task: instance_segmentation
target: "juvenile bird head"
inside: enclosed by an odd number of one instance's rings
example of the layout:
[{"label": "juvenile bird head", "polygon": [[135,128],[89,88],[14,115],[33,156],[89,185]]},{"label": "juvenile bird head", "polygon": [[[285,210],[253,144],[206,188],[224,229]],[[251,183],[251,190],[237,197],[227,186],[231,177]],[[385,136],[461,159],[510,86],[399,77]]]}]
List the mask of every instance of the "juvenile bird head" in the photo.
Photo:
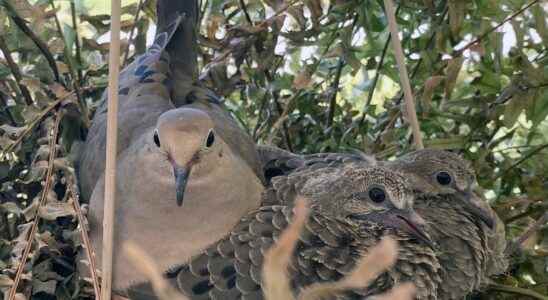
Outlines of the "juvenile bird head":
[{"label": "juvenile bird head", "polygon": [[302,191],[305,195],[311,199],[311,208],[332,216],[359,229],[364,228],[373,223],[379,224],[383,227],[405,232],[433,248],[433,243],[427,232],[426,223],[413,209],[414,194],[405,178],[399,173],[383,167],[361,167],[349,166],[340,170],[338,174],[319,174],[307,181]]},{"label": "juvenile bird head", "polygon": [[400,171],[412,175],[407,177],[411,182],[416,191],[423,194],[446,195],[451,195],[455,200],[460,202],[466,210],[484,222],[489,228],[493,228],[494,224],[494,220],[488,211],[482,205],[482,197],[473,192],[477,185],[476,177],[470,163],[462,158],[458,155],[447,151],[432,149],[423,149],[408,154],[400,158],[393,162],[388,162],[386,165]]},{"label": "juvenile bird head", "polygon": [[215,158],[222,158],[222,151],[224,143],[221,138],[216,135],[213,122],[209,115],[200,110],[189,108],[179,108],[167,111],[160,116],[157,122],[156,128],[151,138],[156,146],[164,153],[172,166],[175,179],[176,189],[176,199],[179,206],[183,204],[184,195],[187,184],[192,175],[193,170],[212,168],[218,162]]}]

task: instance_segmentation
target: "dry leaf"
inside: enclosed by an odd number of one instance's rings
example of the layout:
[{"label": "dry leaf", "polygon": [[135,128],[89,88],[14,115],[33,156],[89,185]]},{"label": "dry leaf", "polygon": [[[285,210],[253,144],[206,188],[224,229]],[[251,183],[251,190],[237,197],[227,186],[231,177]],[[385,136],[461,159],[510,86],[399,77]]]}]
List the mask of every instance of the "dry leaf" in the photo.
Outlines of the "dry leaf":
[{"label": "dry leaf", "polygon": [[303,70],[294,78],[293,83],[293,87],[298,90],[300,89],[304,89],[310,86],[311,82],[312,82],[311,75],[307,69],[306,68]]},{"label": "dry leaf", "polygon": [[464,59],[463,57],[456,57],[458,58],[454,58],[449,61],[446,69],[445,94],[445,100],[449,100],[453,91],[454,87],[455,87],[457,78],[462,66]]},{"label": "dry leaf", "polygon": [[445,76],[437,75],[438,76],[433,76],[427,79],[424,85],[424,88],[422,96],[423,105],[427,108],[431,107],[431,102],[435,88],[439,86],[443,79],[445,79]]}]

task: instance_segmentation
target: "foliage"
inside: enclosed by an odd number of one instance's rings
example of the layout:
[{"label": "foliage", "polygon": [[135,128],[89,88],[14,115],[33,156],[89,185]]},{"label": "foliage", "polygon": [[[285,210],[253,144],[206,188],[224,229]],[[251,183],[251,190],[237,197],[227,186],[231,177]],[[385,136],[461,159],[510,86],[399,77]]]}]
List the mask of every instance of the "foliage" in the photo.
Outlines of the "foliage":
[{"label": "foliage", "polygon": [[[202,0],[200,62],[204,71],[201,78],[220,95],[242,124],[258,142],[275,144],[290,150],[305,153],[359,149],[385,160],[411,150],[410,132],[402,112],[403,106],[395,60],[389,45],[387,22],[380,0],[264,0]],[[490,202],[505,222],[508,238],[515,238],[547,209],[548,189],[548,5],[542,1],[504,0],[415,0],[398,2],[398,21],[422,131],[427,147],[457,150],[473,162],[481,186]],[[40,199],[49,165],[53,171],[51,188],[46,195],[47,203],[40,211],[39,231],[23,274],[20,292],[35,299],[67,299],[93,293],[90,284],[82,284],[75,274],[75,251],[81,245],[73,203],[74,198],[72,161],[78,141],[84,139],[89,120],[106,85],[109,17],[92,12],[98,1],[18,0],[0,0],[0,148],[0,290],[6,291],[11,284],[25,244],[25,238]],[[514,299],[525,292],[548,295],[548,228],[543,227],[527,240],[522,251],[514,256],[511,270],[493,280],[510,288],[512,293],[492,290],[470,297],[476,299]],[[137,15],[139,3],[134,1],[123,7],[123,31],[135,33],[128,60],[146,48],[147,33],[154,22],[154,0],[143,0]],[[57,118],[61,118],[55,158],[48,164],[50,134]],[[536,3],[495,30],[490,30],[531,2]]]}]

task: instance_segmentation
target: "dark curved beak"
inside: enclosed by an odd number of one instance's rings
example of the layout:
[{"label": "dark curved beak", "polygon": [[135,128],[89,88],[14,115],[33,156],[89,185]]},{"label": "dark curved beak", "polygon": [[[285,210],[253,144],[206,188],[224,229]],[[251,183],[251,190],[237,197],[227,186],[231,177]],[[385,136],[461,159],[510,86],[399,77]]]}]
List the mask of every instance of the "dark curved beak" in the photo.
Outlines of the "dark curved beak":
[{"label": "dark curved beak", "polygon": [[430,247],[433,250],[435,250],[436,246],[427,233],[425,220],[418,214],[413,210],[402,210],[396,214],[397,219],[400,224],[402,229],[406,231],[413,236]]},{"label": "dark curved beak", "polygon": [[484,224],[492,230],[494,227],[494,220],[491,214],[486,209],[482,207],[481,203],[482,199],[473,192],[471,188],[466,191],[457,190],[456,194],[459,199],[463,203],[463,207],[470,213],[474,216],[481,220]]},{"label": "dark curved beak", "polygon": [[177,166],[175,165],[173,168],[175,178],[176,190],[176,201],[178,206],[182,206],[186,187],[190,173],[190,168]]}]

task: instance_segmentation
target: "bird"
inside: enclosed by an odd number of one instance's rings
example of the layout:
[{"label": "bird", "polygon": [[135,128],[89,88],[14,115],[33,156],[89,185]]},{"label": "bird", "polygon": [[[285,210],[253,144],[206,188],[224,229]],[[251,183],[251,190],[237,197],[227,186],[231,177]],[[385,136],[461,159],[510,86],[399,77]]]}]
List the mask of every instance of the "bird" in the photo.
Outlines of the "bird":
[{"label": "bird", "polygon": [[[330,153],[298,155],[272,147],[266,146],[259,149],[268,181],[271,176],[287,175],[281,179],[291,177],[291,173],[306,166],[317,170],[328,167],[341,167],[347,164],[359,164],[384,166],[403,173],[411,183],[416,197],[415,208],[430,226],[432,239],[438,244],[438,257],[442,266],[442,275],[443,281],[439,289],[439,299],[460,299],[475,290],[481,289],[489,280],[489,276],[502,273],[508,268],[508,259],[505,254],[506,244],[504,224],[481,196],[472,191],[477,184],[473,170],[468,162],[458,155],[448,151],[433,149],[423,149],[412,152],[393,161],[376,161],[373,157],[351,153]],[[278,194],[292,192],[292,185],[285,185],[279,189]]]},{"label": "bird", "polygon": [[[116,171],[117,175],[116,190],[113,289],[118,291],[142,279],[120,250],[122,241],[129,240],[145,246],[144,250],[158,258],[157,263],[162,268],[167,268],[186,256],[190,257],[212,243],[224,237],[243,215],[259,207],[264,186],[262,169],[254,142],[229,114],[216,95],[193,81],[196,65],[194,27],[197,21],[197,1],[173,1],[161,0],[157,2],[158,24],[155,40],[146,52],[121,72],[118,92],[120,98],[118,118],[119,134]],[[101,261],[102,233],[102,220],[104,205],[104,162],[106,138],[106,105],[104,101],[94,117],[79,164],[79,174],[83,198],[89,197],[89,210],[90,236],[97,260]],[[177,236],[176,232],[185,232]]]},{"label": "bird", "polygon": [[412,152],[384,165],[405,173],[410,173],[414,175],[407,177],[411,182],[417,196],[415,202],[415,209],[430,225],[430,234],[439,247],[439,253],[438,257],[442,266],[442,278],[444,283],[440,287],[440,299],[461,299],[468,294],[481,288],[491,275],[500,274],[508,268],[508,259],[504,252],[506,247],[504,224],[481,196],[473,192],[477,182],[471,164],[455,153],[433,149],[425,149]]},{"label": "bird", "polygon": [[[278,204],[285,201],[288,205],[265,205],[245,216],[226,237],[211,245],[200,254],[192,257],[187,263],[171,268],[164,276],[189,299],[264,299],[261,287],[261,268],[265,254],[288,224],[292,216],[292,204],[298,196],[309,199],[311,213],[300,237],[288,272],[294,292],[314,283],[338,280],[351,271],[360,257],[364,254],[385,235],[390,235],[398,241],[399,251],[395,266],[381,275],[367,289],[353,290],[340,295],[341,299],[354,299],[383,292],[398,283],[412,281],[417,287],[419,299],[436,299],[437,289],[441,281],[439,274],[440,268],[423,220],[413,209],[414,194],[403,174],[382,167],[346,164],[341,167],[329,167],[313,170],[305,168],[294,173],[290,181],[279,182],[280,176],[272,178],[272,185],[263,193],[263,198],[284,196],[289,198],[279,199]],[[132,285],[125,295],[132,300],[155,299],[149,282]],[[294,193],[281,194],[276,191],[277,187],[290,183],[299,176]],[[277,201],[264,199],[263,203],[273,203]]]}]

